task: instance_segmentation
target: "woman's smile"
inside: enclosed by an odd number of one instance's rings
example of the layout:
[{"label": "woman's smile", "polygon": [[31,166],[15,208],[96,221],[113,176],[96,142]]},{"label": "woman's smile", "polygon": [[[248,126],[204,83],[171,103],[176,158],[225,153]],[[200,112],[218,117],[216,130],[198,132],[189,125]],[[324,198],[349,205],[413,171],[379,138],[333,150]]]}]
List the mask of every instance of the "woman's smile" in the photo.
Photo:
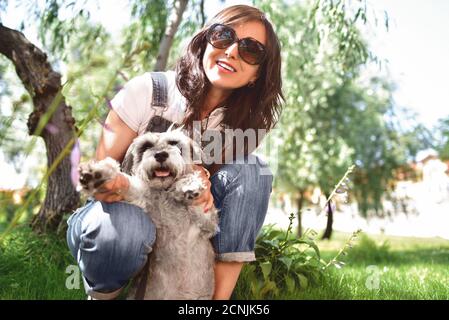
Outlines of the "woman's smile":
[{"label": "woman's smile", "polygon": [[217,60],[216,64],[219,71],[225,73],[231,74],[237,72],[236,68],[231,64],[223,60]]}]

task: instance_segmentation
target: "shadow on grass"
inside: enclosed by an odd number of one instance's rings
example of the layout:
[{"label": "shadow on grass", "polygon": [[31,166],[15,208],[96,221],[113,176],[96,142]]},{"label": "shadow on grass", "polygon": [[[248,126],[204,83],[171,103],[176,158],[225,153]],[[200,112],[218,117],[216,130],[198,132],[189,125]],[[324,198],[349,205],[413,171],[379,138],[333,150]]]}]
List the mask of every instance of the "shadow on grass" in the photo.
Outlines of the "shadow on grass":
[{"label": "shadow on grass", "polygon": [[421,247],[414,245],[407,249],[396,250],[392,249],[388,241],[385,241],[379,244],[364,234],[357,245],[351,250],[349,252],[346,260],[348,264],[375,264],[384,263],[397,266],[402,265],[427,264],[442,264],[449,265],[449,245],[439,245],[431,247]]},{"label": "shadow on grass", "polygon": [[68,289],[66,283],[70,274],[65,272],[69,266],[76,266],[76,263],[70,254],[67,246],[64,237],[53,235],[38,235],[32,232],[28,226],[20,226],[11,232],[0,245],[0,299],[18,299],[23,300],[44,299],[85,299],[84,291],[81,283],[75,289]]}]

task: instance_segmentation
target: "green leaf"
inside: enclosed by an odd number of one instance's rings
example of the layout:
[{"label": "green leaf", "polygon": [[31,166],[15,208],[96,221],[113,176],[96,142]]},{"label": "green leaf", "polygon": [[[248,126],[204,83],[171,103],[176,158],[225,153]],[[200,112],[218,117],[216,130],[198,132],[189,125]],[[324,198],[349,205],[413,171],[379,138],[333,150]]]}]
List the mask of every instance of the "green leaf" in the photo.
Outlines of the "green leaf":
[{"label": "green leaf", "polygon": [[309,283],[308,279],[307,278],[307,277],[300,273],[296,273],[296,275],[297,277],[301,288],[304,289],[308,287]]},{"label": "green leaf", "polygon": [[278,249],[279,247],[279,242],[276,238],[276,240],[263,240],[261,241],[262,243],[270,246],[270,247]]},{"label": "green leaf", "polygon": [[287,268],[287,270],[290,270],[290,268],[293,262],[293,259],[289,258],[290,257],[282,256],[284,257],[280,257],[278,260],[282,262]]},{"label": "green leaf", "polygon": [[294,291],[296,287],[296,283],[294,279],[287,275],[285,278],[286,288],[287,286],[287,291],[290,293],[294,292]]},{"label": "green leaf", "polygon": [[266,296],[269,292],[271,292],[275,295],[278,294],[279,290],[275,282],[273,281],[267,281],[263,287],[260,291],[260,296],[262,297]]},{"label": "green leaf", "polygon": [[272,269],[272,265],[271,262],[267,262],[269,261],[261,263],[259,265],[262,271],[264,279],[267,281]]}]

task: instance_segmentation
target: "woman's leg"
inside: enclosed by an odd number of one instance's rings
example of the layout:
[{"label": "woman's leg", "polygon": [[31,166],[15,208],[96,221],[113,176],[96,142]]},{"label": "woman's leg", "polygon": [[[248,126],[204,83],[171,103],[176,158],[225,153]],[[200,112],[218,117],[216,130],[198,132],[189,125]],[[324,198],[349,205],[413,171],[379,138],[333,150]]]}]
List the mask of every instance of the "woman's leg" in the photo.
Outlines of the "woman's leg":
[{"label": "woman's leg", "polygon": [[154,225],[149,217],[142,209],[124,202],[107,203],[98,201],[91,201],[85,206],[79,209],[71,216],[68,222],[67,242],[72,254],[77,261],[81,270],[87,294],[96,299],[114,299],[131,278],[140,271],[145,264],[149,253],[155,240],[156,232]]},{"label": "woman's leg", "polygon": [[220,219],[219,226],[221,231],[214,237],[213,241],[217,256],[215,271],[216,286],[214,299],[229,299],[237,281],[243,264],[255,260],[254,248],[256,238],[263,224],[267,212],[268,204],[272,188],[273,177],[267,165],[254,155],[250,155],[244,160],[248,163],[241,164],[237,162],[223,165],[211,178],[211,188],[215,205],[220,211],[219,215]]}]

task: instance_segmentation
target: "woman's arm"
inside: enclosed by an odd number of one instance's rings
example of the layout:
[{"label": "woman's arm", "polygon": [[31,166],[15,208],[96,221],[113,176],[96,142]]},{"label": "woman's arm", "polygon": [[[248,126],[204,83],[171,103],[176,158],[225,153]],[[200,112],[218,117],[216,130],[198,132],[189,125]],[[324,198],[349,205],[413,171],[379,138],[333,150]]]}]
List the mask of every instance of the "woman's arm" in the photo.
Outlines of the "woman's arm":
[{"label": "woman's arm", "polygon": [[[105,128],[103,128],[100,140],[96,152],[96,160],[99,161],[107,157],[110,157],[120,162],[122,161],[128,148],[137,134],[137,133],[130,129],[120,118],[115,111],[111,110],[108,115],[105,121]],[[115,179],[105,182],[101,187],[104,192],[98,193],[95,194],[95,199],[107,202],[123,201],[122,191],[126,191],[129,187],[129,181],[125,176],[120,174]]]},{"label": "woman's arm", "polygon": [[127,150],[135,137],[137,137],[137,133],[130,129],[115,111],[111,110],[108,115],[105,121],[105,127],[102,132],[101,137],[96,152],[96,160],[98,161],[107,157],[111,157],[119,162],[123,160]]}]

